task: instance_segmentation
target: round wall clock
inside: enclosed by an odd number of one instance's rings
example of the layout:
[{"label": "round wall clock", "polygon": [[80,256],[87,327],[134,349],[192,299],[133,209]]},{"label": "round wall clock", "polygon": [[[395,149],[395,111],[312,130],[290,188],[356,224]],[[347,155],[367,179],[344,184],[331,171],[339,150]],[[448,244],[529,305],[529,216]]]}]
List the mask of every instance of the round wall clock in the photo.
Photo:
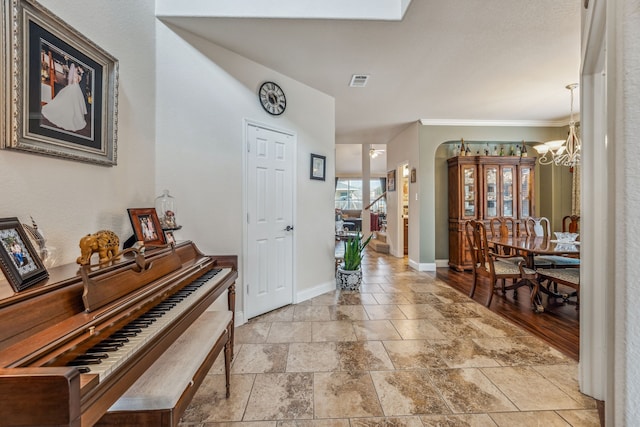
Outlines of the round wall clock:
[{"label": "round wall clock", "polygon": [[259,93],[259,98],[262,106],[270,115],[280,115],[285,111],[286,105],[286,97],[279,85],[273,82],[265,82],[260,86]]}]

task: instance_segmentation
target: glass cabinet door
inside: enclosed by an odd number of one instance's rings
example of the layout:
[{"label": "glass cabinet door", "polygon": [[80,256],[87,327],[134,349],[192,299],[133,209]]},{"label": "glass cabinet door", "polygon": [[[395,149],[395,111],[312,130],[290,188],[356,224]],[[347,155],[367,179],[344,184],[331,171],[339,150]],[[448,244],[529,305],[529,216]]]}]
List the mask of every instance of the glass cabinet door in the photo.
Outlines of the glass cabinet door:
[{"label": "glass cabinet door", "polygon": [[469,167],[464,167],[462,172],[463,176],[463,216],[466,218],[476,218],[476,196],[477,192],[476,189],[477,183],[475,166],[471,166]]},{"label": "glass cabinet door", "polygon": [[532,180],[532,167],[521,167],[520,170],[520,218],[526,218],[532,216],[533,191]]},{"label": "glass cabinet door", "polygon": [[499,216],[498,207],[498,168],[495,166],[489,166],[485,168],[485,181],[486,185],[485,190],[485,218],[490,218]]},{"label": "glass cabinet door", "polygon": [[515,213],[513,196],[514,192],[514,182],[513,178],[514,174],[514,167],[506,166],[501,169],[502,193],[502,205],[503,209],[502,216],[507,217],[514,217]]}]

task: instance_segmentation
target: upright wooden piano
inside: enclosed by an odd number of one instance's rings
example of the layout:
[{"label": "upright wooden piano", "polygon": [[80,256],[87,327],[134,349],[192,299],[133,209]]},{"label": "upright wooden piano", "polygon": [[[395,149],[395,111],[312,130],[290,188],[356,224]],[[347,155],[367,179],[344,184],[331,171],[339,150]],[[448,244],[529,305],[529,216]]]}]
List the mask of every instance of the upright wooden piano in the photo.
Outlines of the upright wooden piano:
[{"label": "upright wooden piano", "polygon": [[[145,253],[131,252],[112,264],[101,268],[80,268],[76,263],[52,268],[48,279],[21,292],[0,300],[0,425],[25,426],[90,426],[96,424],[111,406],[180,335],[226,290],[228,310],[235,312],[235,282],[237,275],[237,256],[209,256],[202,254],[192,242],[183,242],[174,247],[148,249]],[[92,364],[92,357],[103,358],[102,363]],[[233,344],[233,327],[230,340]]]}]

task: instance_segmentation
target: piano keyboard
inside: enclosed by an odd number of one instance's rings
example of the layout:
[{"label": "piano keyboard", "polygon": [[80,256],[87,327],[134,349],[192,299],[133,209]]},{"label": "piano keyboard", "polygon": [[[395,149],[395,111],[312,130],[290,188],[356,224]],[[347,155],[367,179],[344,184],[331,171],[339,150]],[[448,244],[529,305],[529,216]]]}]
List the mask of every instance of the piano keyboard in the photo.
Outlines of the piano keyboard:
[{"label": "piano keyboard", "polygon": [[135,354],[140,348],[159,334],[166,326],[170,324],[197,301],[200,297],[216,286],[226,275],[231,269],[212,269],[182,289],[127,325],[70,362],[67,366],[76,366],[83,373],[91,373],[98,374],[101,381],[125,362],[130,356]]}]

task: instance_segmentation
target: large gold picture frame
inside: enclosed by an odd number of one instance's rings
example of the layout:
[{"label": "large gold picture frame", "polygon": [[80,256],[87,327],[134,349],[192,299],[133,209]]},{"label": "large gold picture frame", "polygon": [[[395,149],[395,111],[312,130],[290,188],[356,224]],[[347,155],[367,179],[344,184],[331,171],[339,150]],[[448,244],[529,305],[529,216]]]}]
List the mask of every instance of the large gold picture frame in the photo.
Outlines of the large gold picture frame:
[{"label": "large gold picture frame", "polygon": [[117,112],[118,60],[34,0],[3,0],[1,8],[3,41],[1,48],[2,78],[0,89],[4,102],[1,107],[0,128],[1,132],[0,147],[108,166],[116,165],[117,161]]}]

